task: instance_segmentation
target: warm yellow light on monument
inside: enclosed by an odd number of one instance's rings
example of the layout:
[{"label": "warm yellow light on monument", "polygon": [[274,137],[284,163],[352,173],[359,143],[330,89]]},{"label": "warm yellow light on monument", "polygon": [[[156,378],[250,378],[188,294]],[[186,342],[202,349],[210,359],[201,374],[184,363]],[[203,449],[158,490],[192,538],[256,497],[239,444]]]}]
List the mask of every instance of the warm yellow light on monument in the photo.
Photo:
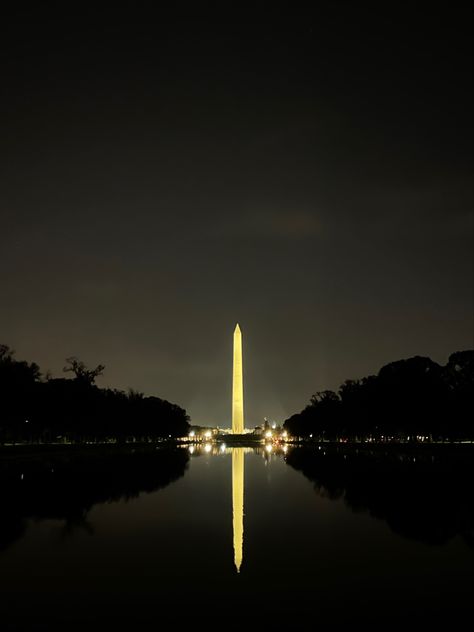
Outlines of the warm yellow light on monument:
[{"label": "warm yellow light on monument", "polygon": [[242,354],[242,335],[238,323],[234,331],[233,346],[233,386],[232,409],[232,430],[233,434],[243,434],[244,430],[243,392],[243,377]]}]

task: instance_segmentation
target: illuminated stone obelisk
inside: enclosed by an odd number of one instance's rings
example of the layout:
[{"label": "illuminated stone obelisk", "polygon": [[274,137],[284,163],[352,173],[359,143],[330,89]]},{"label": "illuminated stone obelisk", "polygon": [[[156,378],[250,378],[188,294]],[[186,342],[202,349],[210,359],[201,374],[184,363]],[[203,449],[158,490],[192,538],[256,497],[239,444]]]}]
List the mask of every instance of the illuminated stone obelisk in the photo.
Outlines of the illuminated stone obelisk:
[{"label": "illuminated stone obelisk", "polygon": [[233,434],[243,434],[244,430],[243,394],[243,378],[242,355],[242,335],[238,323],[234,331],[233,344],[233,383],[232,406],[232,430]]},{"label": "illuminated stone obelisk", "polygon": [[239,573],[243,557],[243,537],[244,493],[244,448],[232,448],[232,489],[233,511],[233,533],[234,561],[237,571]]}]

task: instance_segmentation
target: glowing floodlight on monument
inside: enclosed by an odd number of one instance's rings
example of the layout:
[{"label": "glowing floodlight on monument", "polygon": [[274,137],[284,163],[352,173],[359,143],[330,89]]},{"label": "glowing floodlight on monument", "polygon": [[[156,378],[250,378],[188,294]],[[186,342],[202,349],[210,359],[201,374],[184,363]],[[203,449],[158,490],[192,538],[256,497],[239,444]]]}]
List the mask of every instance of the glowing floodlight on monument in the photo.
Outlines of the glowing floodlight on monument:
[{"label": "glowing floodlight on monument", "polygon": [[242,354],[242,335],[238,323],[234,331],[233,346],[233,385],[232,408],[232,430],[233,434],[244,434],[244,429],[243,393],[243,377]]}]

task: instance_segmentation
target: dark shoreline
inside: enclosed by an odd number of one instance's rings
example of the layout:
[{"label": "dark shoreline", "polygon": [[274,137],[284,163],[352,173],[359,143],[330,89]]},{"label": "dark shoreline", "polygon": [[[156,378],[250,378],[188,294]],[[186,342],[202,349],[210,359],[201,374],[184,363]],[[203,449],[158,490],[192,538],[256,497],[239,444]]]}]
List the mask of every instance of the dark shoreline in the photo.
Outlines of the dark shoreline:
[{"label": "dark shoreline", "polygon": [[[42,458],[60,456],[70,457],[77,456],[111,456],[121,454],[149,454],[157,451],[183,448],[201,444],[171,439],[157,442],[97,443],[19,443],[4,445],[0,445],[0,462],[9,460]],[[452,454],[474,457],[474,442],[389,442],[385,443],[343,442],[293,441],[271,444],[277,449],[285,445],[290,449],[298,449],[330,452],[335,454],[390,455],[399,453],[408,454],[448,456]],[[229,447],[242,447],[255,448],[265,444],[265,440],[260,437],[252,437],[225,435],[212,440],[211,443],[220,444],[224,443]]]},{"label": "dark shoreline", "polygon": [[401,453],[410,454],[430,454],[447,455],[454,452],[457,454],[463,453],[474,457],[474,442],[397,442],[377,443],[355,442],[324,442],[310,441],[294,442],[288,441],[288,445],[293,448],[324,450],[338,453],[339,454],[380,454],[384,453],[389,454]]},{"label": "dark shoreline", "polygon": [[151,451],[162,448],[177,447],[183,444],[181,441],[169,440],[164,440],[157,442],[92,442],[62,443],[20,443],[0,444],[0,459],[2,456],[20,452],[33,454],[40,453],[57,453],[63,451],[67,451],[71,453],[79,453],[83,451],[102,451],[106,453],[129,452],[134,450],[145,451]]}]

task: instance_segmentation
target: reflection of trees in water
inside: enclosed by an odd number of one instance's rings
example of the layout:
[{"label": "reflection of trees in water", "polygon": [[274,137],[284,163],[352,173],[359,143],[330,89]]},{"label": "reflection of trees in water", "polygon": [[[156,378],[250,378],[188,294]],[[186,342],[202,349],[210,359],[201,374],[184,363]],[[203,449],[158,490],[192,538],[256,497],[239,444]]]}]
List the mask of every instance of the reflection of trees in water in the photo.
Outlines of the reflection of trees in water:
[{"label": "reflection of trees in water", "polygon": [[474,543],[474,498],[471,490],[474,471],[473,450],[460,446],[458,450],[427,452],[403,454],[394,450],[387,453],[341,450],[334,448],[320,450],[302,448],[291,450],[286,459],[287,463],[304,474],[312,482],[319,495],[334,500],[342,498],[348,507],[355,512],[367,512],[373,517],[384,520],[394,532],[404,537],[432,544],[444,544],[458,534],[472,547]]},{"label": "reflection of trees in water", "polygon": [[66,521],[61,531],[64,536],[79,526],[92,535],[93,527],[87,520],[88,513],[95,504],[137,498],[141,492],[149,493],[165,487],[184,475],[189,459],[185,449],[133,450],[125,451],[92,449],[70,454],[64,452],[6,459],[0,470],[0,497],[2,516],[0,523],[0,551],[24,535],[29,519],[37,520],[54,519]]}]

